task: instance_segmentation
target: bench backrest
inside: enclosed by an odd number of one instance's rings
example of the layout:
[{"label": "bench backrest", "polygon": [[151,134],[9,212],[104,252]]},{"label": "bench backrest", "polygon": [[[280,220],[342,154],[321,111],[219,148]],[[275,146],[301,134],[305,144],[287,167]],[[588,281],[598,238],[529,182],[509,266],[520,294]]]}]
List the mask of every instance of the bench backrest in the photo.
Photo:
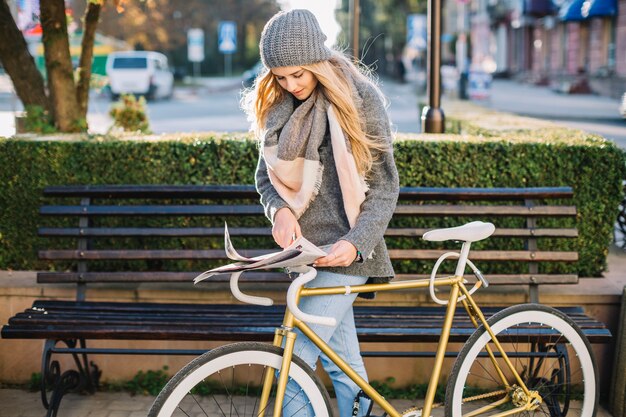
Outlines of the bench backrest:
[{"label": "bench backrest", "polygon": [[[51,218],[39,230],[39,235],[52,238],[50,248],[39,252],[39,258],[55,263],[57,272],[39,272],[39,283],[76,283],[78,287],[77,299],[84,300],[86,284],[100,282],[188,282],[205,269],[228,262],[223,251],[223,225],[226,221],[235,246],[248,256],[279,250],[272,239],[269,223],[265,218],[253,186],[228,186],[98,185],[46,187],[44,195],[52,199],[51,204],[40,207],[40,215]],[[456,244],[438,245],[420,239],[424,232],[435,227],[453,226],[477,219],[494,222],[497,228],[493,238],[475,244],[470,256],[479,266],[492,284],[528,284],[533,302],[537,300],[537,285],[547,283],[577,283],[577,274],[559,265],[577,261],[575,217],[577,209],[569,204],[573,194],[570,187],[532,188],[438,188],[406,187],[401,189],[398,206],[386,235],[391,257],[396,265],[397,279],[411,279],[428,276],[434,261],[448,248],[459,248]],[[249,273],[243,280],[266,282],[286,281],[287,277],[281,272]]]}]

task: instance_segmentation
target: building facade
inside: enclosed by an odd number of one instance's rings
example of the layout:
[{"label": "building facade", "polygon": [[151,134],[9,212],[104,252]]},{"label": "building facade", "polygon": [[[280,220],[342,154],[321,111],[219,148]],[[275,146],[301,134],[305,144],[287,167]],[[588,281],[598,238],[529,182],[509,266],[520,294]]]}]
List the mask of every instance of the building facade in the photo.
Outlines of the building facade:
[{"label": "building facade", "polygon": [[[472,67],[481,69],[493,67],[495,75],[506,76],[542,85],[548,85],[563,92],[572,93],[592,92],[617,98],[626,91],[626,0],[472,0],[469,6],[465,8],[469,14],[471,39],[470,60]],[[458,29],[447,27],[448,31],[453,32]]]}]

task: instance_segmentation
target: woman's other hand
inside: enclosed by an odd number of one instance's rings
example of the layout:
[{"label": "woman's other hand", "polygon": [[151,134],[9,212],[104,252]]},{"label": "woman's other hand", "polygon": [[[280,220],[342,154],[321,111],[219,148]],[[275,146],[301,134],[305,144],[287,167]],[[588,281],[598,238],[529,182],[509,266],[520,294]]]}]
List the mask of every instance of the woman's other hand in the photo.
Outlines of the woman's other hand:
[{"label": "woman's other hand", "polygon": [[353,244],[345,240],[338,240],[331,248],[329,253],[324,257],[319,258],[315,261],[314,265],[318,267],[345,267],[351,265],[355,260],[357,256],[357,250]]},{"label": "woman's other hand", "polygon": [[275,241],[282,249],[290,245],[296,239],[301,236],[301,232],[299,224],[293,212],[289,208],[285,207],[278,210],[275,215],[272,230],[272,234]]}]

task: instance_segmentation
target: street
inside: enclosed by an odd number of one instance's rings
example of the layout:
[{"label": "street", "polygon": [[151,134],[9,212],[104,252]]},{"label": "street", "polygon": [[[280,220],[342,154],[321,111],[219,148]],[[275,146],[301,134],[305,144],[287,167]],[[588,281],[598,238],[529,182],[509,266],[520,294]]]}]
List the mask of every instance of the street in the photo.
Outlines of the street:
[{"label": "street", "polygon": [[548,120],[565,126],[598,134],[617,143],[621,148],[626,149],[626,119],[622,119],[618,112],[619,101],[611,98],[594,95],[559,94],[546,87],[541,87],[509,81],[497,80],[493,83],[491,99],[484,103],[485,106],[497,110],[540,119]]},{"label": "street", "polygon": [[[477,103],[492,109],[552,121],[568,127],[580,129],[601,135],[616,142],[621,148],[626,149],[626,121],[619,117],[617,100],[594,95],[565,95],[556,93],[547,88],[523,84],[508,80],[494,80],[491,90],[491,98]],[[176,90],[173,99],[149,102],[148,111],[151,129],[155,133],[224,131],[247,131],[249,127],[246,117],[240,108],[241,84],[237,77],[227,78],[205,78],[201,87],[183,87]],[[420,133],[420,116],[417,109],[418,96],[413,83],[400,84],[384,78],[381,82],[382,90],[388,99],[390,117],[397,132]],[[0,76],[0,136],[10,136],[14,134],[13,111],[21,111],[21,105],[10,89],[10,83],[5,76]],[[112,123],[108,113],[111,103],[108,97],[94,92],[90,99],[88,119],[91,133],[105,133]],[[445,94],[442,98],[442,106],[445,112],[446,105],[451,99]]]}]

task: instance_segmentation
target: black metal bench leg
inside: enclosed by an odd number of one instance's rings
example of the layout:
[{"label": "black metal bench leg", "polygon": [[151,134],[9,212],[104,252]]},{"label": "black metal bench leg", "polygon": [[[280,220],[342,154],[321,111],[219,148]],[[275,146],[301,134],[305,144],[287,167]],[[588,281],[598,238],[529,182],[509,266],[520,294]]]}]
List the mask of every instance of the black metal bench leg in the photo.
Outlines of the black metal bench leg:
[{"label": "black metal bench leg", "polygon": [[[41,396],[43,405],[48,410],[45,417],[56,417],[62,398],[66,393],[72,391],[84,393],[85,392],[93,394],[97,389],[101,372],[93,362],[89,362],[86,353],[78,354],[72,353],[77,370],[72,369],[61,373],[60,365],[58,361],[52,359],[53,349],[60,340],[46,340],[43,353],[42,362]],[[61,341],[71,348],[76,348],[76,339]],[[79,339],[80,347],[84,349],[86,346],[85,340]],[[47,388],[52,387],[52,392],[49,400]]]}]

